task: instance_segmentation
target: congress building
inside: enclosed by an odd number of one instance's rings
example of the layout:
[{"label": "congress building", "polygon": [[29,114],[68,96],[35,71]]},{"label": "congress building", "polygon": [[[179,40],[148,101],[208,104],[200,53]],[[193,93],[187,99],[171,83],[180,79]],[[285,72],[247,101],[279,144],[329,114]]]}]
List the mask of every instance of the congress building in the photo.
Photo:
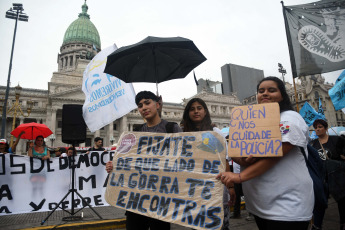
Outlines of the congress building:
[{"label": "congress building", "polygon": [[[83,105],[85,98],[82,88],[83,72],[90,61],[101,49],[100,37],[96,27],[91,21],[88,12],[88,7],[85,2],[82,6],[82,11],[76,20],[72,22],[65,32],[58,56],[58,71],[53,73],[46,90],[26,88],[23,84],[18,102],[25,116],[20,115],[18,110],[15,120],[13,111],[7,112],[7,116],[5,134],[5,139],[10,140],[12,128],[24,123],[34,122],[46,124],[53,132],[54,136],[47,137],[45,140],[47,145],[57,147],[68,146],[62,140],[61,132],[62,124],[62,106],[65,104],[74,104]],[[109,146],[117,141],[122,132],[127,131],[132,131],[136,126],[145,123],[136,109],[123,117],[100,129],[93,133],[88,130],[85,143],[80,144],[80,146],[92,146],[94,137],[101,136],[104,140],[104,146]],[[223,95],[207,90],[202,90],[192,97],[199,97],[205,100],[211,114],[212,121],[220,128],[228,126],[230,114],[232,108],[241,104],[235,95]],[[162,114],[162,118],[171,121],[179,123],[181,122],[185,104],[192,98],[188,98],[178,103],[174,103],[164,102]],[[7,108],[9,109],[16,104],[16,87],[11,87],[9,93]],[[17,154],[26,154],[26,140],[21,140],[17,147]],[[0,86],[0,98],[3,102],[5,97],[6,86]],[[28,106],[32,105],[31,113],[26,118]]]}]

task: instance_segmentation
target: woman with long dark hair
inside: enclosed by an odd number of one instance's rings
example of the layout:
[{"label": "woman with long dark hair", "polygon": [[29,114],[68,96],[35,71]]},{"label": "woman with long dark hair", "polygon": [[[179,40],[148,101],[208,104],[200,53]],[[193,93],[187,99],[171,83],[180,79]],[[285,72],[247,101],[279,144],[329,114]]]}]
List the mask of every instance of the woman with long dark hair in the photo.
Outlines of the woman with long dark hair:
[{"label": "woman with long dark hair", "polygon": [[184,132],[203,131],[213,130],[212,123],[210,116],[210,114],[206,104],[202,99],[198,98],[192,98],[187,104],[184,111],[183,116],[183,128]]},{"label": "woman with long dark hair", "polygon": [[37,136],[35,140],[35,144],[31,143],[30,147],[28,151],[28,155],[31,157],[37,157],[43,159],[41,160],[45,160],[50,159],[50,152],[45,145],[44,138],[43,136]]},{"label": "woman with long dark hair", "polygon": [[232,159],[242,166],[240,173],[223,172],[217,176],[224,184],[235,183],[242,183],[244,195],[246,198],[246,209],[254,215],[256,223],[260,230],[273,230],[277,229],[282,230],[286,229],[303,230],[307,230],[312,215],[314,204],[314,199],[313,182],[309,174],[301,148],[307,153],[307,146],[309,139],[309,132],[308,127],[302,117],[296,112],[292,110],[291,103],[283,83],[279,78],[273,77],[268,77],[261,80],[257,86],[257,98],[258,104],[277,102],[280,108],[280,126],[287,128],[282,131],[282,143],[283,157],[261,158],[248,165],[246,159]]},{"label": "woman with long dark hair", "polygon": [[[217,127],[213,127],[209,111],[206,104],[202,99],[198,98],[192,98],[187,104],[184,111],[183,118],[183,132],[208,131],[215,131],[219,133],[224,136],[221,132]],[[233,183],[232,185],[224,188],[223,196],[224,214],[224,219],[222,227],[222,230],[229,229],[229,223],[230,213],[228,203],[229,199],[230,199],[229,195],[231,192],[231,198],[232,198],[231,202],[235,201],[234,200],[235,193]],[[230,167],[227,159],[226,171],[230,171]],[[229,192],[228,189],[226,189],[229,188]]]}]

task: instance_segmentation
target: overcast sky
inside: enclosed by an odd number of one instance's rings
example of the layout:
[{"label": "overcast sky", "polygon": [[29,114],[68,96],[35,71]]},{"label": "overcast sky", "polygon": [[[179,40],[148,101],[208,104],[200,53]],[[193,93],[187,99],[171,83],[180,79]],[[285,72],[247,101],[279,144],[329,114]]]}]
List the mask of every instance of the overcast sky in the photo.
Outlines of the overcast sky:
[{"label": "overcast sky", "polygon": [[[191,39],[205,56],[207,60],[195,69],[196,77],[217,81],[221,81],[221,66],[230,63],[260,69],[264,71],[265,76],[281,76],[278,70],[277,62],[281,62],[288,72],[284,79],[292,82],[291,70],[288,49],[280,0],[248,0],[244,1],[234,0],[176,0],[172,1],[164,0],[131,0],[125,1],[103,0],[87,0],[89,17],[98,30],[101,40],[101,47],[105,48],[114,43],[119,47],[129,45],[137,42],[148,36],[167,37],[179,36]],[[54,71],[58,71],[57,56],[63,41],[64,34],[70,24],[77,19],[84,1],[80,0],[22,0],[15,3],[23,3],[24,11],[29,17],[29,22],[18,22],[11,78],[11,86],[15,86],[19,83],[24,88],[48,89],[48,84]],[[0,85],[6,86],[7,81],[15,20],[5,18],[6,11],[12,6],[13,0],[0,0]],[[191,72],[185,79],[174,80],[159,84],[159,91],[163,96],[164,101],[181,103],[183,98],[188,98],[196,94],[196,86]],[[156,91],[154,83],[135,83],[134,87],[137,92],[144,89]],[[334,82],[342,71],[336,71],[324,75],[327,82]],[[284,0],[285,6],[315,2],[306,0]]]}]

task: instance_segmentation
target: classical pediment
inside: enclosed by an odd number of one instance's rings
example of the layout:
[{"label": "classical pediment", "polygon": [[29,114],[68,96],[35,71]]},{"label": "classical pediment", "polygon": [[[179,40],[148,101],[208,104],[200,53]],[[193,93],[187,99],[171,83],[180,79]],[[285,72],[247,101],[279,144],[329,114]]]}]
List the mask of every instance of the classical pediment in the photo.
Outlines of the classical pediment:
[{"label": "classical pediment", "polygon": [[73,100],[80,101],[80,100],[84,101],[85,99],[85,95],[83,92],[81,87],[74,87],[76,88],[69,89],[62,91],[57,92],[49,95],[51,100],[57,99],[62,100]]}]

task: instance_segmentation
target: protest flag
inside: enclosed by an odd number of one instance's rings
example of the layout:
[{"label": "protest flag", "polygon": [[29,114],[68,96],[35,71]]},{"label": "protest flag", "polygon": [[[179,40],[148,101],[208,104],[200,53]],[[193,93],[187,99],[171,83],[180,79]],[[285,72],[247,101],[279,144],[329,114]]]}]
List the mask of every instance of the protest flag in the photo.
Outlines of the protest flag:
[{"label": "protest flag", "polygon": [[307,102],[305,102],[303,106],[299,112],[300,114],[303,118],[308,126],[311,126],[315,120],[320,119],[325,119],[325,117],[316,112],[314,108]]},{"label": "protest flag", "polygon": [[82,89],[86,96],[84,105],[83,106],[83,116],[86,123],[92,133],[117,119],[125,115],[137,107],[135,103],[135,94],[132,83],[126,83],[119,79],[111,75],[104,73],[104,69],[107,61],[107,56],[117,49],[115,44],[104,49],[93,58],[84,71]]},{"label": "protest flag", "polygon": [[319,103],[318,110],[318,114],[323,117],[324,120],[325,118],[324,110],[323,110],[321,98],[319,96]]},{"label": "protest flag", "polygon": [[345,17],[345,0],[337,0],[335,1],[322,1],[306,4],[290,6],[284,6],[282,1],[284,18],[291,63],[293,78],[304,76],[329,72],[343,69],[345,65],[345,49],[344,45],[345,41],[345,27],[343,22]]},{"label": "protest flag", "polygon": [[[328,92],[333,104],[336,111],[341,109],[345,108],[345,77],[341,77],[344,72],[343,72],[338,79],[335,83],[335,84]],[[340,81],[337,81],[339,80],[340,78]]]}]

